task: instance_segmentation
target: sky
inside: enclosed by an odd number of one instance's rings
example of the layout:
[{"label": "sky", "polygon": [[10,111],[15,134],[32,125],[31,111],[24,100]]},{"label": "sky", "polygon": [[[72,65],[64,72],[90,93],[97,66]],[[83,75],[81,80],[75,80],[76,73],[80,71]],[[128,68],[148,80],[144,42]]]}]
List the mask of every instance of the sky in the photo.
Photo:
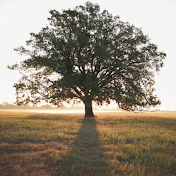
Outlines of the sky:
[{"label": "sky", "polygon": [[[107,9],[111,14],[120,16],[120,19],[125,22],[128,22],[136,27],[141,28],[144,34],[149,36],[151,42],[157,45],[159,51],[166,52],[167,56],[164,62],[164,66],[159,73],[156,73],[155,80],[155,93],[161,101],[160,110],[176,110],[176,53],[176,0],[104,0],[89,0],[93,3],[99,3],[101,10]],[[48,24],[47,18],[50,17],[49,10],[55,9],[61,12],[64,9],[72,9],[79,5],[85,5],[86,0],[24,0],[0,0],[0,104],[7,102],[11,103],[15,102],[15,90],[12,85],[21,78],[21,76],[18,71],[9,70],[6,65],[12,65],[26,59],[28,57],[18,55],[13,49],[21,46],[25,46],[25,41],[31,38],[29,33],[33,32],[37,33]]]}]

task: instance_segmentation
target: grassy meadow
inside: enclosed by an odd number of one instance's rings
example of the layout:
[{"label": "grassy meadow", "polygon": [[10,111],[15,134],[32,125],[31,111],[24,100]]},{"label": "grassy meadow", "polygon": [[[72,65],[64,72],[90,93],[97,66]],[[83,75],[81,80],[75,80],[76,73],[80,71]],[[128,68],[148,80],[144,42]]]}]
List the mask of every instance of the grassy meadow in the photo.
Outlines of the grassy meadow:
[{"label": "grassy meadow", "polygon": [[3,176],[58,176],[114,176],[167,176],[176,176],[176,113],[95,113],[96,117],[93,119],[84,119],[84,114],[53,114],[0,111],[0,175]]}]

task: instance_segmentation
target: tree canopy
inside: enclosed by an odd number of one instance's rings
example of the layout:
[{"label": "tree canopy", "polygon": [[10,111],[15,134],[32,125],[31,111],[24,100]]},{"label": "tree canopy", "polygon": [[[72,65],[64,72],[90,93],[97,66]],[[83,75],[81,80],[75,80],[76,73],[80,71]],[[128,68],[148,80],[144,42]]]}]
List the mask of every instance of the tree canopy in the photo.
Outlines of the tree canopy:
[{"label": "tree canopy", "polygon": [[119,107],[128,110],[132,110],[136,108],[143,108],[147,106],[154,106],[160,104],[160,100],[154,94],[154,73],[159,71],[163,64],[163,60],[167,54],[158,51],[157,45],[151,43],[149,37],[143,34],[142,30],[126,22],[122,22],[118,16],[114,16],[106,10],[100,11],[100,6],[87,1],[85,6],[78,6],[72,10],[63,10],[61,13],[56,10],[50,10],[49,24],[38,33],[31,33],[31,38],[26,42],[27,48],[21,47],[14,49],[21,54],[26,54],[29,58],[8,68],[20,70],[23,75],[19,82],[14,84],[16,91],[18,105],[31,103],[36,104],[43,100],[55,105],[60,105],[63,101],[68,100],[82,101],[85,105],[85,116],[93,116],[92,105],[92,101],[98,104],[105,102],[109,103],[112,99],[118,103]]}]

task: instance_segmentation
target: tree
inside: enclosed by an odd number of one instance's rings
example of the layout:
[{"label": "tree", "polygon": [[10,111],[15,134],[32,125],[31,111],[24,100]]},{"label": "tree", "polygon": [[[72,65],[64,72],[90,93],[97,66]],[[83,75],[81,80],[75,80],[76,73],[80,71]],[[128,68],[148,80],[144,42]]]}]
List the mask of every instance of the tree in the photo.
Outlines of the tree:
[{"label": "tree", "polygon": [[113,16],[106,10],[101,12],[99,4],[93,4],[90,2],[86,2],[85,6],[78,6],[72,10],[63,10],[61,13],[55,10],[50,11],[51,17],[47,19],[51,23],[45,27],[37,34],[31,33],[31,38],[26,43],[28,48],[20,47],[14,50],[20,53],[28,55],[29,59],[25,60],[8,68],[20,70],[23,74],[22,78],[13,86],[16,88],[17,100],[16,102],[18,105],[31,103],[36,104],[43,100],[55,105],[59,105],[66,100],[82,101],[85,106],[85,117],[89,117],[94,116],[92,109],[92,101],[100,105],[104,102],[109,103],[111,99],[116,101],[121,109],[132,110],[136,108],[143,108],[147,106],[154,106],[161,103],[154,94],[154,71],[158,72],[163,65],[163,60],[166,56],[164,52],[159,52],[156,45],[151,43],[149,37],[143,34],[141,30],[128,23],[120,21],[118,16]]}]

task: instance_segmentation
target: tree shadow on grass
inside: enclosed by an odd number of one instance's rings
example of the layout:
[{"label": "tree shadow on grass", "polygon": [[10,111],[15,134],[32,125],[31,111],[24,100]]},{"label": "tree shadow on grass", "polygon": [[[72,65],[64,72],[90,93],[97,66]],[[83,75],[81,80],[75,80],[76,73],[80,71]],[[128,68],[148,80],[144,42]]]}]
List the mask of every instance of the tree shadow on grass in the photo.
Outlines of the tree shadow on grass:
[{"label": "tree shadow on grass", "polygon": [[[9,138],[3,140],[0,146],[0,155],[2,155],[0,169],[1,175],[11,175],[12,172],[15,175],[51,175],[55,176],[57,175],[61,176],[69,175],[67,176],[76,175],[86,176],[100,175],[105,176],[109,174],[108,164],[105,159],[103,153],[101,149],[102,147],[101,143],[99,139],[99,135],[96,126],[96,119],[82,119],[81,115],[75,118],[75,116],[66,116],[50,115],[49,117],[41,115],[35,116],[28,116],[24,119],[19,118],[22,120],[22,124],[18,125],[18,121],[14,121],[14,123],[9,123],[7,130],[4,126],[4,131],[14,129],[14,130],[22,128],[22,132],[29,131],[29,135],[27,132],[26,134],[20,133],[19,136],[15,136],[13,139]],[[40,139],[40,135],[46,130],[51,134],[56,133],[54,139],[46,140],[48,138]],[[35,121],[30,123],[29,119],[32,120],[49,120],[57,121],[57,123],[41,123],[40,127],[34,125]],[[54,125],[59,123],[64,121],[68,122],[69,120],[69,125],[66,123],[61,124],[61,129],[59,125],[54,129],[57,131],[48,130],[49,126],[55,127]],[[32,140],[26,139],[25,135],[30,136]],[[38,134],[36,140],[33,138]],[[23,122],[26,118],[28,120]],[[59,133],[61,130],[61,134]]]},{"label": "tree shadow on grass", "polygon": [[108,164],[105,159],[103,153],[101,149],[101,144],[96,126],[96,120],[94,119],[83,119],[81,128],[80,129],[77,136],[74,141],[73,146],[71,150],[64,160],[63,162],[63,158],[59,163],[62,169],[63,169],[65,165],[65,172],[64,170],[60,171],[58,169],[58,174],[61,175],[83,175],[92,176],[96,175],[96,176],[100,175],[103,176],[109,175],[108,166]]}]

